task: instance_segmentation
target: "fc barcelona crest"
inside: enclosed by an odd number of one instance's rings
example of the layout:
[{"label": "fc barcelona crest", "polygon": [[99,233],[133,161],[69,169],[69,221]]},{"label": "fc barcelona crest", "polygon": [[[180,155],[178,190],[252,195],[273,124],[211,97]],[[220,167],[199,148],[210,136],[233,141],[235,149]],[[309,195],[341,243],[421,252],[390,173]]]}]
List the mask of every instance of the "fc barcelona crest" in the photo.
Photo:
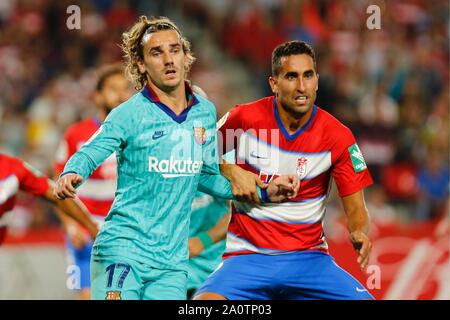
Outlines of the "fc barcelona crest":
[{"label": "fc barcelona crest", "polygon": [[195,141],[196,143],[201,145],[205,144],[206,140],[206,131],[204,127],[194,127],[194,135]]},{"label": "fc barcelona crest", "polygon": [[108,291],[106,295],[105,301],[106,300],[121,300],[121,292],[119,291]]},{"label": "fc barcelona crest", "polygon": [[301,157],[297,159],[297,174],[299,178],[300,179],[304,178],[305,174],[306,176],[307,163],[307,159],[303,157]]}]

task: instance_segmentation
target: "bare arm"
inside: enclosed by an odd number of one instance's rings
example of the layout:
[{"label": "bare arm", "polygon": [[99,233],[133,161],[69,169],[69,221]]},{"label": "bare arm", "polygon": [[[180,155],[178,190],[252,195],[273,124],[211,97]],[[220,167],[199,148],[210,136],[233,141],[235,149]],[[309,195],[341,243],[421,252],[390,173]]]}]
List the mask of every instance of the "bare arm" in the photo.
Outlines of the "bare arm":
[{"label": "bare arm", "polygon": [[348,196],[342,197],[342,201],[347,218],[347,225],[350,235],[350,240],[359,255],[357,261],[362,271],[368,264],[372,245],[370,240],[367,235],[369,230],[370,220],[368,212],[365,203],[363,189],[357,192]]},{"label": "bare arm", "polygon": [[206,244],[202,242],[202,239],[196,236],[189,238],[189,254],[190,258],[194,257],[198,255],[205,249],[205,245],[207,246],[225,239],[231,214],[227,213],[221,217],[217,223],[210,229],[205,233],[209,238]]},{"label": "bare arm", "polygon": [[210,230],[209,229],[207,233],[211,238],[212,242],[215,243],[225,239],[227,234],[228,226],[230,220],[231,214],[227,212]]},{"label": "bare arm", "polygon": [[75,219],[69,216],[63,211],[57,207],[55,209],[56,214],[60,220],[62,225],[65,232],[76,249],[82,248],[89,240],[90,238],[89,234],[85,231]]},{"label": "bare arm", "polygon": [[98,228],[97,224],[93,219],[90,213],[78,198],[68,198],[64,200],[60,200],[54,195],[55,184],[53,181],[49,180],[50,187],[44,196],[47,200],[55,204],[56,207],[61,210],[67,215],[71,217],[85,227],[88,231],[93,240],[95,238],[98,232]]},{"label": "bare arm", "polygon": [[265,188],[268,186],[261,181],[257,175],[251,172],[245,170],[234,164],[229,163],[224,160],[221,161],[220,168],[221,174],[227,178],[231,183],[232,191],[235,198],[240,201],[250,201],[256,203],[260,203],[258,193],[256,188],[257,184],[260,188]]},{"label": "bare arm", "polygon": [[220,166],[221,174],[230,181],[233,195],[235,200],[242,201],[253,202],[258,204],[261,202],[258,192],[257,185],[261,190],[265,188],[270,202],[280,202],[289,199],[295,198],[300,188],[300,181],[296,174],[284,175],[272,180],[268,185],[260,180],[259,176],[249,171],[243,169],[235,164],[227,163],[224,159],[223,162]]}]

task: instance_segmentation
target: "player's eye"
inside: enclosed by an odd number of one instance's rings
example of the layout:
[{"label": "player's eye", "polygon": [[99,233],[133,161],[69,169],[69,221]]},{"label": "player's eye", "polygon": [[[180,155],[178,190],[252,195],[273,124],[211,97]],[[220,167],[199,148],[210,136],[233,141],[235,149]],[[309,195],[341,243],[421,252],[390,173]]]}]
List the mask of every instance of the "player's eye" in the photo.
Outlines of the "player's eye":
[{"label": "player's eye", "polygon": [[151,54],[153,57],[157,57],[160,56],[160,52],[156,51],[152,51],[154,52],[151,52]]}]

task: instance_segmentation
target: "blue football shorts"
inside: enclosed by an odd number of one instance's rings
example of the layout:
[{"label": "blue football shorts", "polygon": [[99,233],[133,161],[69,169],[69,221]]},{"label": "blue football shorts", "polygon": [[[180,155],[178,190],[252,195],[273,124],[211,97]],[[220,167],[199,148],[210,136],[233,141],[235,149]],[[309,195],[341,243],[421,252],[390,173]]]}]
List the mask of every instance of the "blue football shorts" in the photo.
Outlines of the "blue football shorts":
[{"label": "blue football shorts", "polygon": [[374,299],[364,286],[338,265],[330,255],[321,251],[315,250],[313,251],[302,251],[277,255],[251,254],[233,256],[224,260],[219,266],[208,278],[203,285],[195,294],[196,296],[204,292],[211,292],[219,294],[230,300],[303,300],[312,299],[355,300]]}]

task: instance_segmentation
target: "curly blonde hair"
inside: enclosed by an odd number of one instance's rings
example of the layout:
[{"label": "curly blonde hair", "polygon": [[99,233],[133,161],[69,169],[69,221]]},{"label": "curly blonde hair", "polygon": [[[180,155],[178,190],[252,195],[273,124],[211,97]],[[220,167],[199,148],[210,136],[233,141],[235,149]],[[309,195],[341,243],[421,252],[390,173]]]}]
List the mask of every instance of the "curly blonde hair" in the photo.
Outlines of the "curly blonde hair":
[{"label": "curly blonde hair", "polygon": [[179,34],[183,50],[188,60],[186,71],[188,73],[195,59],[190,48],[190,43],[181,33],[178,27],[167,17],[150,17],[150,19],[145,16],[140,16],[138,20],[128,31],[123,33],[122,38],[123,39],[122,48],[125,54],[126,62],[125,72],[132,82],[136,90],[141,90],[146,84],[147,80],[146,73],[140,73],[137,62],[144,59],[143,50],[144,45],[143,40],[144,35],[163,30],[174,30]]}]

